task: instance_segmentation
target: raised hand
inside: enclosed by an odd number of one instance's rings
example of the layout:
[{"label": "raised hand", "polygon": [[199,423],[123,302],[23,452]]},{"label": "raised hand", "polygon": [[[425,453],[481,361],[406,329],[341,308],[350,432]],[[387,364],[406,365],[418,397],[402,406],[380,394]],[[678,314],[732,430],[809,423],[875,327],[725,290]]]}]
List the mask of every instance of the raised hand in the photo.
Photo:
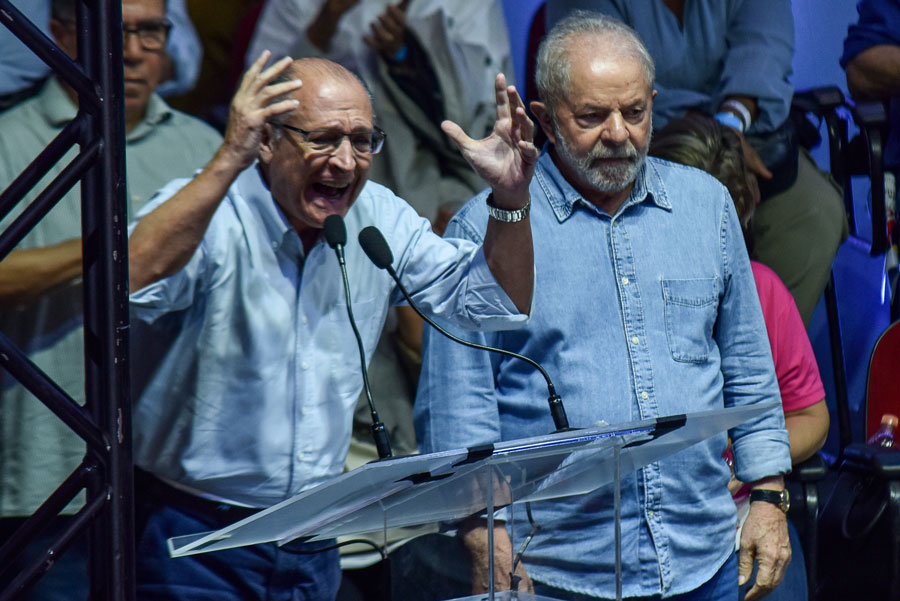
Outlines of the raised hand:
[{"label": "raised hand", "polygon": [[464,157],[478,174],[493,188],[495,204],[504,208],[520,208],[528,198],[528,188],[539,153],[533,142],[534,125],[527,116],[524,104],[514,86],[507,86],[505,75],[501,73],[495,78],[496,119],[492,132],[489,136],[480,140],[473,140],[455,123],[445,120],[441,125],[443,131],[456,143]]},{"label": "raised hand", "polygon": [[297,108],[299,102],[292,98],[272,103],[273,99],[291,93],[302,86],[300,79],[269,85],[274,79],[288,68],[292,61],[289,57],[283,58],[264,70],[263,67],[270,57],[269,51],[264,51],[244,74],[239,87],[231,103],[222,150],[240,169],[247,168],[258,156],[261,135],[266,122],[273,117],[287,113]]},{"label": "raised hand", "polygon": [[410,0],[401,0],[397,5],[389,4],[384,11],[370,26],[371,34],[364,37],[364,42],[387,58],[394,57],[405,43],[405,21],[406,11]]}]

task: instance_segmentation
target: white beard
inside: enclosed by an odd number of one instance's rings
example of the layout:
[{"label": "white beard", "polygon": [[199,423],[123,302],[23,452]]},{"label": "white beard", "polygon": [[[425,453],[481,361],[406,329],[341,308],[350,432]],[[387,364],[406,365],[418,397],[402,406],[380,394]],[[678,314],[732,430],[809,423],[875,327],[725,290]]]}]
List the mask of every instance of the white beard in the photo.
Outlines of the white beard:
[{"label": "white beard", "polygon": [[[598,192],[611,193],[622,191],[634,181],[644,162],[649,148],[649,138],[646,148],[639,152],[630,141],[626,141],[622,148],[613,150],[606,147],[600,142],[587,154],[579,156],[570,149],[555,123],[553,123],[557,142],[556,146],[559,157],[574,170],[592,187]],[[613,166],[594,163],[598,159],[608,159],[610,158],[621,158],[628,159],[628,163]]]}]

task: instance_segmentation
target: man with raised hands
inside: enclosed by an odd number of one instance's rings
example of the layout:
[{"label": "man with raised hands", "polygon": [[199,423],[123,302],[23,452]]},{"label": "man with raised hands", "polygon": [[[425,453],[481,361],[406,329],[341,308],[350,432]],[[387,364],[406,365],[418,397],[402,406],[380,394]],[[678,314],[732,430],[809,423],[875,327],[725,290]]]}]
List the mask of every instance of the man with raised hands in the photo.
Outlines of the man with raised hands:
[{"label": "man with raised hands", "polygon": [[374,225],[383,231],[395,257],[394,268],[425,309],[470,329],[509,329],[527,321],[534,281],[528,188],[538,152],[531,142],[533,127],[515,90],[501,74],[496,77],[496,123],[489,137],[473,141],[453,122],[442,126],[480,176],[491,183],[493,220],[483,245],[439,238],[408,204],[366,177],[386,134],[375,126],[370,97],[361,82],[344,67],[325,59],[281,60],[264,69],[269,53],[265,51],[246,73],[233,101],[223,144],[209,164],[192,179],[172,182],[150,203],[133,226],[129,242],[134,340],[142,349],[142,365],[136,368],[135,455],[144,501],[139,508],[138,594],[143,598],[194,599],[213,589],[222,599],[262,599],[289,590],[295,599],[327,599],[335,597],[340,577],[337,550],[309,553],[323,544],[260,545],[174,560],[167,557],[166,538],[223,527],[341,473],[350,437],[352,415],[362,384],[337,258],[321,235],[326,216],[341,215],[351,236],[344,251],[355,313],[367,358],[371,358],[389,306],[402,300],[391,277],[371,263],[353,238],[365,226]]}]

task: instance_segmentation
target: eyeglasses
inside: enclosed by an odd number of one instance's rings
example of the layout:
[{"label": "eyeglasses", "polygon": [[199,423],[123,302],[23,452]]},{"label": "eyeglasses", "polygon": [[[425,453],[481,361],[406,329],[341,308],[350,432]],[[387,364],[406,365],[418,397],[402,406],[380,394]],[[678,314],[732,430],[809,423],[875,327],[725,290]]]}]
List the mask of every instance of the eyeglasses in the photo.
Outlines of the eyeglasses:
[{"label": "eyeglasses", "polygon": [[385,132],[376,127],[371,131],[362,131],[347,133],[331,130],[315,130],[309,131],[284,124],[278,124],[279,126],[302,135],[305,143],[310,149],[316,152],[328,154],[336,154],[345,136],[349,140],[353,153],[360,154],[377,154],[382,149],[386,136]]},{"label": "eyeglasses", "polygon": [[166,19],[159,21],[153,21],[141,22],[135,27],[130,27],[123,25],[123,45],[127,45],[129,34],[137,34],[142,48],[148,51],[158,51],[165,47],[168,37],[169,32],[172,27],[172,23]]}]

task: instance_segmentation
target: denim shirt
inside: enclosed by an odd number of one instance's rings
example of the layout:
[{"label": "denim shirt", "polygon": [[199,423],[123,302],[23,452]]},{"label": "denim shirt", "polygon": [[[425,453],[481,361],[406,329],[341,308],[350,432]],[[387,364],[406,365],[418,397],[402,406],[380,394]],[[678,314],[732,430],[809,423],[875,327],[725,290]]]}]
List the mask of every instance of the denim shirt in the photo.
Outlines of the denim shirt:
[{"label": "denim shirt", "polygon": [[[780,399],[761,310],[738,221],[727,191],[715,179],[695,169],[649,158],[623,206],[612,217],[580,197],[546,153],[541,156],[530,188],[537,281],[529,326],[512,332],[468,334],[467,338],[521,353],[542,363],[553,379],[573,427],[587,427],[601,420],[613,423]],[[723,433],[625,477],[622,492],[624,596],[669,595],[690,591],[709,579],[734,551],[735,506],[727,489],[729,470],[722,457],[728,437]],[[415,415],[421,450],[426,452],[550,433],[554,428],[547,406],[547,388],[541,376],[524,362],[465,348],[428,330]],[[539,529],[523,558],[530,575],[542,583],[592,596],[615,598],[613,500],[609,487],[586,495],[531,504]],[[749,482],[790,470],[789,444],[781,412],[777,409],[732,430],[738,477]],[[466,205],[451,222],[446,235],[481,241],[487,220],[483,194]],[[514,549],[531,529],[521,510],[514,512]]]},{"label": "denim shirt", "polygon": [[[183,489],[209,497],[250,506],[267,507],[341,473],[350,440],[352,417],[362,386],[358,349],[348,319],[341,274],[334,251],[320,238],[305,255],[299,237],[277,206],[256,167],[249,168],[238,177],[214,215],[199,247],[184,269],[131,295],[133,358],[135,463]],[[348,235],[345,253],[353,310],[369,361],[374,353],[389,305],[403,300],[391,277],[368,260],[356,239],[364,226],[374,225],[382,231],[394,254],[394,267],[415,299],[428,310],[467,328],[513,327],[526,321],[491,274],[480,246],[469,241],[438,238],[408,204],[380,185],[368,182],[345,217]],[[185,179],[170,183],[140,214],[144,216],[184,186]]]}]

